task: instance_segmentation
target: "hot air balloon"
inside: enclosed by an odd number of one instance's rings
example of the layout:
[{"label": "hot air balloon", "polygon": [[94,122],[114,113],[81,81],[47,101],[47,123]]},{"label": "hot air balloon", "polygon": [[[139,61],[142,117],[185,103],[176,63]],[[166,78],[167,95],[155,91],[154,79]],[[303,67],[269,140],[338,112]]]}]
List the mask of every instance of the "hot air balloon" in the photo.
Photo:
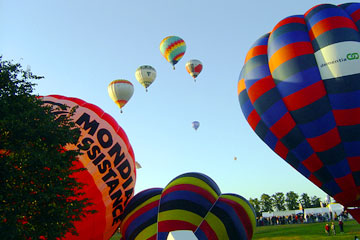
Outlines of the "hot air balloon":
[{"label": "hot air balloon", "polygon": [[200,124],[201,123],[197,121],[193,121],[192,123],[192,127],[196,130],[199,128]]},{"label": "hot air balloon", "polygon": [[193,59],[191,60],[190,60],[186,63],[185,67],[188,73],[193,77],[194,81],[196,81],[196,77],[199,75],[202,70],[203,66],[201,62],[199,60]]},{"label": "hot air balloon", "polygon": [[120,109],[121,114],[122,112],[122,108],[129,100],[132,96],[134,91],[133,85],[130,81],[122,79],[118,79],[120,80],[115,80],[111,82],[108,86],[108,93],[111,99],[117,104]]},{"label": "hot air balloon", "polygon": [[135,76],[138,82],[145,87],[147,93],[148,90],[146,89],[152,84],[156,77],[156,70],[151,66],[147,65],[143,65],[139,67],[138,67],[135,73]]},{"label": "hot air balloon", "polygon": [[183,240],[196,239],[200,240],[211,239],[217,240],[226,239],[251,239],[256,225],[255,213],[249,202],[241,196],[234,194],[221,194],[220,190],[215,182],[209,177],[201,173],[192,172],[181,175],[175,178],[163,189],[159,188],[147,189],[137,194],[131,199],[124,212],[120,228],[123,240],[144,239],[155,239],[162,240],[171,239],[169,235],[176,236],[176,240]]},{"label": "hot air balloon", "polygon": [[136,169],[139,169],[143,167],[140,165],[141,164],[136,161],[135,162],[135,165]]},{"label": "hot air balloon", "polygon": [[315,6],[302,15],[297,15],[288,17],[279,22],[270,33],[265,34],[256,41],[247,54],[238,82],[238,96],[242,110],[251,127],[260,138],[276,153],[298,171],[341,204],[348,208],[353,217],[360,221],[360,198],[360,88],[360,61],[359,57],[360,47],[360,3],[348,3],[337,6],[330,4],[323,4]]},{"label": "hot air balloon", "polygon": [[168,36],[161,41],[160,46],[160,51],[167,61],[172,64],[173,68],[174,70],[175,68],[175,64],[182,58],[185,53],[186,49],[186,45],[184,41],[184,40],[177,36]]},{"label": "hot air balloon", "polygon": [[[98,211],[96,213],[83,216],[81,220],[74,223],[78,236],[67,234],[64,239],[109,239],[117,229],[120,223],[120,217],[131,197],[133,196],[136,176],[134,153],[126,134],[113,118],[98,107],[94,105],[77,98],[70,98],[58,95],[50,95],[41,98],[44,103],[51,106],[61,106],[66,105],[72,108],[77,106],[78,108],[72,117],[76,125],[81,131],[81,136],[77,145],[66,145],[65,148],[69,150],[79,150],[83,154],[79,156],[79,168],[84,168],[87,170],[75,173],[73,177],[85,185],[81,191],[85,194],[81,197],[90,199],[93,204],[90,209]],[[59,115],[68,115],[66,111],[55,109],[54,114]]]}]

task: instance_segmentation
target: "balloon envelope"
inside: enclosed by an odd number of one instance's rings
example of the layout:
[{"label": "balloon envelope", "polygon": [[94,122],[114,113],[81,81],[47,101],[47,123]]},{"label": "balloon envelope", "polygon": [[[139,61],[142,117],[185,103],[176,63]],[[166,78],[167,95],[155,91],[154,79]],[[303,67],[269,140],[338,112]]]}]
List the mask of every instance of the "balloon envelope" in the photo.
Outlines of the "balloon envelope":
[{"label": "balloon envelope", "polygon": [[200,124],[201,123],[197,121],[193,121],[192,123],[192,127],[196,130],[199,128]]},{"label": "balloon envelope", "polygon": [[350,3],[337,6],[330,4],[323,4],[313,7],[303,15],[289,16],[278,23],[271,32],[264,35],[257,40],[248,52],[238,82],[238,96],[242,110],[251,127],[260,138],[274,151],[294,168],[345,207],[360,206],[359,198],[360,194],[360,63],[359,57],[360,47],[360,3]]},{"label": "balloon envelope", "polygon": [[160,46],[160,51],[161,53],[168,62],[172,64],[174,69],[175,69],[175,64],[184,56],[186,49],[186,45],[184,41],[184,40],[177,36],[168,36],[161,41]]},{"label": "balloon envelope", "polygon": [[156,77],[156,69],[151,66],[147,65],[143,65],[139,67],[138,67],[135,73],[135,76],[138,82],[145,87],[145,88],[147,92],[147,88],[152,84]]},{"label": "balloon envelope", "polygon": [[84,216],[81,221],[75,222],[74,224],[79,236],[68,234],[64,238],[69,239],[109,239],[117,229],[120,222],[120,216],[123,212],[130,198],[133,196],[136,176],[134,153],[126,134],[113,118],[98,107],[94,105],[77,98],[70,98],[58,95],[50,95],[41,98],[44,103],[61,108],[58,110],[53,110],[54,114],[61,115],[68,115],[63,106],[78,107],[75,113],[72,117],[76,125],[81,131],[81,136],[77,145],[66,145],[65,149],[79,149],[81,153],[77,167],[87,169],[84,171],[76,173],[72,176],[85,185],[81,191],[84,193],[83,198],[87,198],[94,204],[88,208],[97,211],[95,214],[89,214]]},{"label": "balloon envelope", "polygon": [[111,82],[108,86],[108,93],[111,99],[117,104],[120,109],[129,101],[133,94],[134,90],[134,88],[131,82],[127,80],[121,79],[117,80],[115,80]]},{"label": "balloon envelope", "polygon": [[199,75],[203,68],[201,61],[195,59],[191,59],[193,60],[189,60],[186,64],[185,67],[187,71],[194,79]]},{"label": "balloon envelope", "polygon": [[192,232],[191,236],[195,235],[198,240],[207,239],[251,239],[256,225],[255,213],[249,202],[241,196],[234,194],[221,194],[217,185],[212,179],[205,175],[200,173],[186,173],[174,178],[164,189],[158,188],[145,190],[135,195],[129,203],[124,211],[123,218],[120,228],[124,240],[141,239],[150,239],[167,240],[170,234],[174,237],[180,230],[186,237],[190,234],[184,234],[186,230]]}]

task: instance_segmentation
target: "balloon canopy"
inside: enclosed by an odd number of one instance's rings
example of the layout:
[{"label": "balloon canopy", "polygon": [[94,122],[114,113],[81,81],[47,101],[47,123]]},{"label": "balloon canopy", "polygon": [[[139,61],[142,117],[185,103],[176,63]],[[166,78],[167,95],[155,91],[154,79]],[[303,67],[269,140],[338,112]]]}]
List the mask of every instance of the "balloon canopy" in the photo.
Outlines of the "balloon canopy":
[{"label": "balloon canopy", "polygon": [[193,121],[192,123],[192,127],[196,130],[199,128],[200,124],[200,122],[198,121]]},{"label": "balloon canopy", "polygon": [[122,79],[118,79],[120,80],[115,80],[111,82],[108,86],[108,93],[110,97],[114,102],[120,109],[121,113],[122,111],[122,107],[129,101],[133,94],[134,90],[133,84],[130,81]]},{"label": "balloon canopy", "polygon": [[161,41],[160,46],[160,51],[161,53],[167,61],[173,65],[173,69],[175,69],[175,64],[184,56],[186,49],[186,45],[184,41],[184,40],[177,36],[168,36]]},{"label": "balloon canopy", "polygon": [[147,65],[143,65],[139,67],[138,67],[135,73],[135,76],[138,82],[145,87],[145,88],[147,92],[147,88],[152,84],[156,77],[156,69],[151,66]]},{"label": "balloon canopy", "polygon": [[87,208],[90,210],[96,210],[96,214],[90,214],[83,216],[81,221],[75,222],[74,224],[79,236],[68,234],[64,238],[69,239],[109,239],[117,229],[120,223],[120,216],[123,212],[130,198],[133,196],[136,176],[134,153],[126,134],[113,118],[98,107],[94,105],[77,98],[70,98],[58,95],[50,95],[41,98],[44,103],[53,107],[53,113],[57,115],[62,115],[69,116],[64,105],[77,108],[72,118],[81,131],[81,136],[77,145],[66,145],[65,148],[69,150],[79,149],[82,155],[80,155],[77,167],[87,169],[83,171],[75,173],[73,177],[85,185],[80,191],[84,193],[83,198],[87,198],[94,204]]},{"label": "balloon canopy", "polygon": [[187,71],[194,79],[195,82],[197,76],[199,75],[203,68],[201,61],[195,59],[191,59],[193,60],[189,60],[186,64],[185,67]]},{"label": "balloon canopy", "polygon": [[142,239],[167,240],[170,235],[176,235],[180,230],[184,236],[189,236],[187,230],[191,232],[191,236],[195,235],[198,240],[207,239],[251,239],[256,225],[255,217],[255,213],[249,202],[241,196],[234,194],[221,194],[217,184],[210,178],[204,174],[191,172],[183,174],[175,178],[163,189],[159,188],[147,189],[137,194],[131,199],[124,212],[120,229],[124,240]]},{"label": "balloon canopy", "polygon": [[347,3],[338,6],[330,4],[323,4],[315,6],[302,15],[289,16],[278,23],[271,32],[264,35],[257,40],[248,52],[238,82],[238,96],[242,110],[250,126],[261,139],[276,153],[303,175],[340,203],[346,207],[360,207],[360,200],[360,43],[360,3]]}]

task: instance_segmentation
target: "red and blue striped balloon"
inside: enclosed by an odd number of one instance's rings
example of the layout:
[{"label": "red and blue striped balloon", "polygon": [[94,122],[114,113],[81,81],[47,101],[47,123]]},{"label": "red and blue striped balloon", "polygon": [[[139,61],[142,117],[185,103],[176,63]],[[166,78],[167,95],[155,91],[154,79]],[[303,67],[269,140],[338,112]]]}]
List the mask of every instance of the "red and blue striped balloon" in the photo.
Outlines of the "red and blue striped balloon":
[{"label": "red and blue striped balloon", "polygon": [[348,3],[337,6],[330,4],[323,4],[313,7],[304,14],[287,17],[278,23],[271,32],[264,35],[257,40],[248,52],[238,82],[238,96],[242,110],[248,122],[257,135],[276,153],[303,175],[340,203],[347,207],[360,207],[360,43],[360,3]]}]

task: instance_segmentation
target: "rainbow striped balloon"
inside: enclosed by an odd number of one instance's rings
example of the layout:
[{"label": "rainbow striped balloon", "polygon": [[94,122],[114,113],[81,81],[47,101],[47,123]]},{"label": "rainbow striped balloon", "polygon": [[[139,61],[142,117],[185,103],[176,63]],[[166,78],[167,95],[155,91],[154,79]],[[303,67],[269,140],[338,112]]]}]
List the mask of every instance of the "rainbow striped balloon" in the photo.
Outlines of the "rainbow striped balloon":
[{"label": "rainbow striped balloon", "polygon": [[168,36],[161,41],[160,46],[160,51],[167,61],[173,65],[173,69],[175,69],[175,64],[184,56],[186,49],[186,45],[184,41],[184,40],[177,36]]},{"label": "rainbow striped balloon", "polygon": [[163,189],[149,189],[139,193],[131,200],[125,209],[120,227],[123,236],[123,240],[142,239],[156,240],[166,240],[170,234],[181,231],[185,232],[189,232],[196,238],[200,240],[211,239],[217,240],[228,239],[251,239],[256,225],[255,218],[255,213],[249,202],[241,196],[234,194],[221,194],[220,190],[217,185],[212,179],[205,175],[200,173],[185,173],[175,178]]},{"label": "rainbow striped balloon", "polygon": [[297,15],[288,17],[279,22],[270,33],[265,34],[257,40],[247,54],[238,82],[238,96],[242,110],[248,122],[257,135],[276,153],[303,175],[340,203],[347,207],[360,207],[360,67],[360,3],[348,3],[337,6],[330,4],[323,4],[313,7],[303,15]]}]

